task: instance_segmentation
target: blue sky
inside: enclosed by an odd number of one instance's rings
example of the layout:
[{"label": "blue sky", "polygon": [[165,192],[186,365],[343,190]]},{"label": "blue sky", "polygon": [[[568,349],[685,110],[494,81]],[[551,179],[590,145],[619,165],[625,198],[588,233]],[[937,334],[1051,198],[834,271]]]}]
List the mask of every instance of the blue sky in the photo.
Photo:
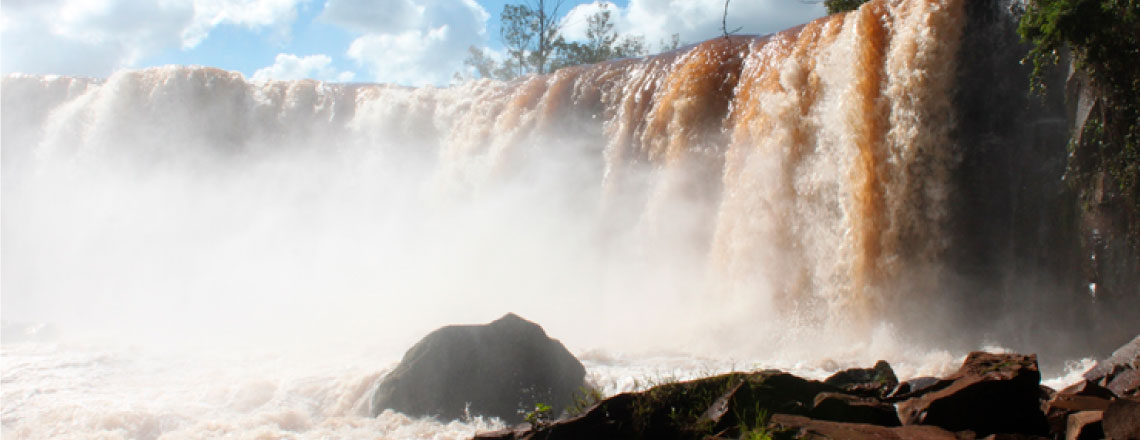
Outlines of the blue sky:
[{"label": "blue sky", "polygon": [[[461,65],[470,45],[501,51],[497,22],[503,5],[517,0],[4,0],[0,5],[0,67],[4,73],[60,74],[105,77],[117,70],[174,64],[202,65],[237,71],[253,80],[313,78],[326,81],[389,82],[409,85],[446,84]],[[571,40],[581,36],[586,16],[603,7],[612,9],[618,32],[644,36],[653,50],[658,42],[676,32],[688,43],[718,36],[723,0],[566,0],[562,10],[565,33]],[[823,16],[823,6],[798,0],[733,0],[729,12],[730,27],[741,26],[743,33],[769,33]]]}]

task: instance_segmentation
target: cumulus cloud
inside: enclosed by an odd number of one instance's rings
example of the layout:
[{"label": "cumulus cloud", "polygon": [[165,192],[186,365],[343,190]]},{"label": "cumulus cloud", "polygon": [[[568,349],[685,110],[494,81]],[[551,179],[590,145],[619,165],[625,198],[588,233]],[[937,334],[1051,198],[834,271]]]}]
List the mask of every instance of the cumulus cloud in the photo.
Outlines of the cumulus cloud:
[{"label": "cumulus cloud", "polygon": [[171,48],[192,48],[205,39],[214,28],[223,24],[241,26],[254,30],[270,28],[283,35],[287,34],[290,25],[296,18],[298,4],[308,0],[5,0],[0,15],[0,43],[3,55],[3,71],[10,72],[45,73],[105,76],[119,68],[130,67],[146,56]]},{"label": "cumulus cloud", "polygon": [[194,18],[192,24],[182,32],[183,48],[192,48],[202,41],[212,29],[222,24],[241,26],[255,30],[270,27],[283,36],[287,35],[290,26],[297,18],[297,5],[308,0],[194,0]]},{"label": "cumulus cloud", "polygon": [[348,57],[367,68],[375,81],[416,85],[433,84],[439,85],[448,83],[454,73],[463,69],[462,62],[470,45],[486,44],[486,23],[490,16],[475,0],[424,0],[420,1],[400,0],[380,2],[373,0],[328,0],[321,19],[362,34],[352,42],[346,53]]},{"label": "cumulus cloud", "polygon": [[258,70],[253,74],[251,79],[255,81],[313,79],[326,81],[349,82],[355,77],[354,73],[349,71],[339,72],[331,66],[332,60],[329,56],[321,54],[299,57],[293,54],[280,53],[276,57],[273,65]]},{"label": "cumulus cloud", "polygon": [[78,0],[49,0],[41,2],[4,2],[3,9],[2,42],[4,71],[90,75],[103,76],[117,68],[130,65],[147,54],[169,46],[177,47],[180,42],[179,31],[189,25],[193,17],[193,6],[187,3],[162,1],[144,2],[125,0],[84,1]]},{"label": "cumulus cloud", "polygon": [[[596,1],[576,6],[563,18],[564,34],[569,40],[585,39],[586,18],[606,6],[612,11],[616,32],[643,35],[651,45],[667,40],[676,32],[682,41],[694,43],[721,35],[721,27],[724,10],[724,0],[630,0],[627,6],[622,8],[609,1]],[[791,0],[752,0],[730,2],[727,21],[730,29],[741,27],[740,34],[767,34],[801,24],[827,14],[821,3],[810,3]]]}]

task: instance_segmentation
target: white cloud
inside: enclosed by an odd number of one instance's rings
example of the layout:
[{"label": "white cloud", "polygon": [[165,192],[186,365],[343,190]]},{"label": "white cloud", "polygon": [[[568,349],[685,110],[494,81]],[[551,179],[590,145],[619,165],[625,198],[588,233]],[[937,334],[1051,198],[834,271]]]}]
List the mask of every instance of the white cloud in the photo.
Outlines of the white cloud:
[{"label": "white cloud", "polygon": [[622,12],[614,3],[607,1],[594,1],[596,2],[580,4],[576,6],[566,13],[560,22],[562,35],[567,39],[573,41],[581,41],[586,39],[586,33],[589,18],[600,11],[608,9],[611,13],[611,22],[615,22],[619,19]]},{"label": "white cloud", "polygon": [[125,0],[81,1],[77,0],[53,0],[41,2],[4,2],[2,37],[4,71],[20,71],[34,73],[47,73],[105,75],[117,68],[131,65],[147,54],[180,43],[179,30],[190,24],[193,14],[192,6],[186,2],[166,1],[145,2]]},{"label": "white cloud", "polygon": [[[480,46],[486,43],[486,23],[490,16],[475,0],[424,0],[413,3],[408,0],[398,0],[383,3],[372,0],[329,0],[321,19],[363,34],[352,42],[346,54],[360,65],[366,67],[376,81],[416,85],[433,84],[439,85],[448,83],[454,73],[463,69],[462,62],[470,45]],[[377,15],[392,14],[383,19],[372,19]]]},{"label": "white cloud", "polygon": [[325,81],[347,82],[352,80],[356,74],[349,71],[339,72],[331,66],[332,60],[329,56],[322,54],[301,57],[291,54],[280,53],[276,56],[274,65],[257,70],[250,79],[257,81],[276,80],[293,80],[310,78]]},{"label": "white cloud", "polygon": [[328,0],[320,17],[321,19],[360,33],[386,33],[401,32],[414,29],[419,19],[425,14],[426,10],[425,6],[418,6],[411,0]]},{"label": "white cloud", "polygon": [[0,15],[0,41],[3,57],[2,70],[8,72],[47,73],[106,76],[118,68],[130,67],[145,57],[170,48],[192,48],[201,42],[218,25],[227,24],[245,27],[255,31],[269,27],[284,37],[297,15],[297,5],[307,0],[5,0]]},{"label": "white cloud", "polygon": [[[619,33],[643,35],[652,47],[677,32],[683,42],[696,43],[721,35],[721,28],[724,11],[724,0],[630,0],[626,8],[621,8],[608,1],[597,1],[576,6],[563,18],[564,32],[569,39],[585,39],[586,19],[605,4],[612,10],[616,29]],[[810,3],[791,0],[751,0],[730,2],[727,23],[730,30],[741,27],[740,34],[767,34],[795,26],[825,15],[826,11],[821,3]]]},{"label": "white cloud", "polygon": [[194,0],[194,18],[192,24],[182,32],[183,48],[192,48],[204,40],[211,30],[219,25],[226,24],[241,26],[254,30],[265,28],[273,28],[280,36],[287,36],[290,25],[297,19],[297,5],[309,0]]}]

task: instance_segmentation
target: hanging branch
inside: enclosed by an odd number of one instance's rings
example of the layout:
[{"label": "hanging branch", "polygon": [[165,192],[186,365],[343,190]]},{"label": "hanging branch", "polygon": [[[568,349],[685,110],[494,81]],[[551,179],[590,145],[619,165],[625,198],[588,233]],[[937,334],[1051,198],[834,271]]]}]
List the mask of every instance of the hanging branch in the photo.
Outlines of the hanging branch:
[{"label": "hanging branch", "polygon": [[728,30],[727,25],[727,16],[729,4],[730,0],[725,0],[723,16],[722,17],[722,32],[724,37],[727,38],[732,34],[740,31],[743,27],[738,27],[731,31]]}]

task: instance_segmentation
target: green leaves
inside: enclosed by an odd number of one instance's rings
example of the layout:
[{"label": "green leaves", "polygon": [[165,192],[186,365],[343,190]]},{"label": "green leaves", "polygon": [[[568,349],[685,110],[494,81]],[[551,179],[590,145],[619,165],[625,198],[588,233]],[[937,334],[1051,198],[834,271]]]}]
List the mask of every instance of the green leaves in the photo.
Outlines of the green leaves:
[{"label": "green leaves", "polygon": [[867,2],[869,0],[825,0],[824,4],[827,9],[829,14],[834,14],[849,11],[856,9],[862,4]]},{"label": "green leaves", "polygon": [[1140,247],[1140,0],[1030,0],[1020,20],[1018,31],[1023,40],[1033,45],[1025,59],[1033,65],[1031,80],[1034,91],[1045,94],[1044,78],[1049,67],[1058,63],[1063,50],[1070,49],[1075,67],[1086,75],[1098,107],[1086,122],[1080,145],[1071,145],[1069,172],[1075,184],[1084,189],[1092,188],[1098,174],[1102,173],[1112,177],[1124,202],[1130,238],[1134,246]]},{"label": "green leaves", "polygon": [[547,425],[551,420],[552,406],[542,403],[537,403],[534,410],[525,414],[525,420],[535,428],[539,428]]}]

